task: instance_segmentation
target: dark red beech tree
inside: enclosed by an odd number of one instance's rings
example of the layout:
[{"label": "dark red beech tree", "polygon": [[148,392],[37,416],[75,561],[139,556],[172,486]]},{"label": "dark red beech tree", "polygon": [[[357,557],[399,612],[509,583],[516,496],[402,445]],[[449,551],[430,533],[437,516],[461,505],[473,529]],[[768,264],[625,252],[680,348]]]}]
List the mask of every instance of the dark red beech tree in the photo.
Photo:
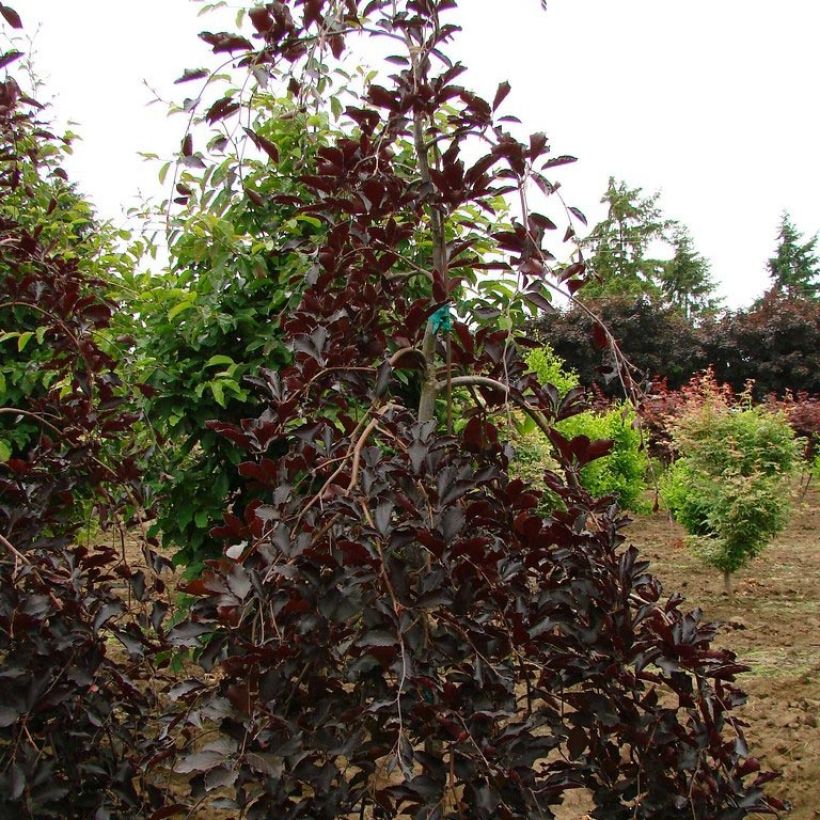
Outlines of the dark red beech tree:
[{"label": "dark red beech tree", "polygon": [[[157,707],[143,681],[156,672],[151,654],[156,644],[135,620],[123,621],[125,588],[130,583],[133,600],[157,596],[158,591],[141,571],[128,567],[112,547],[77,547],[77,532],[96,509],[97,519],[110,523],[141,503],[138,455],[127,435],[134,422],[114,360],[104,341],[116,305],[105,298],[106,284],[95,275],[97,228],[85,203],[70,186],[60,165],[62,142],[42,119],[42,108],[9,76],[0,85],[0,326],[2,333],[0,436],[5,451],[0,455],[0,815],[4,818],[95,818],[145,816],[151,792],[138,788],[141,760],[151,747],[143,733],[146,714]],[[158,600],[146,620],[156,635],[167,608]],[[12,9],[0,3],[0,13],[13,28],[22,21]],[[12,50],[0,56],[3,67],[23,55]],[[146,560],[161,562],[146,549]],[[118,637],[123,650],[111,651]],[[166,802],[156,791],[155,805]]]},{"label": "dark red beech tree", "polygon": [[[193,742],[175,770],[190,776],[192,798],[252,817],[548,818],[570,790],[585,789],[595,818],[735,818],[782,807],[760,789],[771,775],[760,773],[733,710],[745,700],[733,681],[742,669],[731,652],[712,647],[715,628],[668,597],[621,533],[625,520],[609,500],[590,499],[576,480],[579,467],[608,451],[608,442],[561,438],[551,424],[579,410],[577,393],[564,399],[525,370],[512,316],[525,305],[546,306],[545,284],[576,290],[584,280],[583,260],[555,270],[547,244],[557,225],[528,204],[535,193],[557,199],[558,184],[547,175],[571,158],[554,156],[543,133],[520,139],[509,132],[516,120],[497,116],[509,86],[487,102],[460,84],[463,67],[447,58],[455,0],[294,0],[251,9],[252,34],[206,33],[204,39],[273,90],[285,85],[303,106],[318,106],[352,35],[373,35],[392,45],[392,75],[370,81],[360,99],[345,109],[334,138],[297,172],[312,193],[297,205],[327,228],[319,243],[300,248],[310,262],[300,305],[281,320],[293,364],[257,377],[261,413],[237,425],[215,422],[210,426],[248,452],[239,470],[264,498],[224,515],[225,554],[183,590],[194,598],[188,618],[170,633],[176,645],[190,649],[211,678],[192,678],[173,690],[192,740],[200,727],[220,729],[216,742]],[[566,508],[545,519],[536,514],[539,494],[508,475],[507,414],[513,409],[530,416],[554,444],[563,470],[545,477]],[[212,102],[206,117],[227,127],[244,111],[239,96]],[[463,392],[471,400],[459,435],[447,431],[448,395]],[[495,300],[479,287],[490,268],[515,281],[514,295]],[[514,197],[520,212],[509,224],[494,226],[500,196]]]}]

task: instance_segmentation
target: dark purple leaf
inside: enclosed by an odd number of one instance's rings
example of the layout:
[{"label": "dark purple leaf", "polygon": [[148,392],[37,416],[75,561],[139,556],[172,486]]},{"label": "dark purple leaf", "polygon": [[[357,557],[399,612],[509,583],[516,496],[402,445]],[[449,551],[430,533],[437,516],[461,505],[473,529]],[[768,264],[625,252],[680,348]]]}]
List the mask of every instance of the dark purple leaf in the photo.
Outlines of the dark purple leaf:
[{"label": "dark purple leaf", "polygon": [[199,69],[186,69],[181,77],[175,80],[175,84],[179,84],[208,77],[210,74],[210,69],[201,68]]},{"label": "dark purple leaf", "polygon": [[0,4],[0,12],[10,26],[15,29],[21,29],[23,26],[21,19],[17,12],[12,8],[3,4]]},{"label": "dark purple leaf", "polygon": [[174,765],[174,771],[181,774],[185,774],[193,772],[206,772],[217,767],[225,761],[225,753],[214,751],[202,751],[190,754]]},{"label": "dark purple leaf", "polygon": [[510,83],[505,81],[500,83],[496,92],[492,105],[492,110],[495,111],[509,94],[511,89]]},{"label": "dark purple leaf", "polygon": [[0,69],[8,65],[23,56],[23,52],[12,50],[0,55]]}]

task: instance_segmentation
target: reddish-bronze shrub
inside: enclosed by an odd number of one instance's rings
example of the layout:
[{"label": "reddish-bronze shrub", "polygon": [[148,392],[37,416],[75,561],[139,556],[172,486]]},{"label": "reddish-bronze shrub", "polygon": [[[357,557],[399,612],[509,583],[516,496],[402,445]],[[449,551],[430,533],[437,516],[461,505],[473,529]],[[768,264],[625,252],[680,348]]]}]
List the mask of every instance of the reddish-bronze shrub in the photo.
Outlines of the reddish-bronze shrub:
[{"label": "reddish-bronze shrub", "polygon": [[803,439],[805,443],[804,456],[809,462],[817,456],[817,447],[820,440],[820,398],[801,392],[795,395],[788,391],[782,399],[772,394],[766,397],[766,403],[774,409],[784,412],[797,436]]},{"label": "reddish-bronze shrub", "polygon": [[732,407],[736,405],[738,400],[730,386],[719,382],[711,368],[694,376],[678,390],[670,390],[665,379],[660,380],[652,385],[651,390],[642,396],[639,411],[647,445],[652,455],[665,463],[671,462],[677,454],[673,438],[673,429],[680,416],[689,410],[705,403],[717,403],[723,406]]}]

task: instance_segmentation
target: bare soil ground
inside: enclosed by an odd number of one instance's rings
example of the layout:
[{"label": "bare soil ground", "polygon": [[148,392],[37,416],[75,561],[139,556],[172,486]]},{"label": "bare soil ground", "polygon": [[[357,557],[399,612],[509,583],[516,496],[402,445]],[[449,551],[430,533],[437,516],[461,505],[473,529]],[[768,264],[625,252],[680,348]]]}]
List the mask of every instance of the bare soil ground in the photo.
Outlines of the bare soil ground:
[{"label": "bare soil ground", "polygon": [[688,605],[702,608],[708,619],[724,622],[719,643],[737,653],[752,669],[739,679],[750,699],[740,715],[750,724],[746,731],[750,750],[768,768],[782,771],[782,778],[770,785],[770,792],[793,803],[792,820],[820,819],[820,594],[820,489],[814,484],[803,499],[795,498],[789,526],[761,556],[736,576],[733,600],[724,594],[722,575],[698,562],[686,549],[683,530],[663,512],[637,518],[628,529],[629,538],[652,563],[651,571],[662,580],[666,593],[678,590],[687,596]]}]

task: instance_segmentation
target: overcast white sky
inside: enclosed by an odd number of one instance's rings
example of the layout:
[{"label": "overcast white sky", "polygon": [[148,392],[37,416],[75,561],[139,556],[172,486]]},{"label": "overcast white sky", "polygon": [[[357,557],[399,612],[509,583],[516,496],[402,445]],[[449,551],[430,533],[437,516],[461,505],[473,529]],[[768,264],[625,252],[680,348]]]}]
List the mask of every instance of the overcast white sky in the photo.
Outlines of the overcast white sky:
[{"label": "overcast white sky", "polygon": [[[799,229],[811,235],[820,228],[820,115],[818,109],[820,1],[806,0],[549,0],[549,12],[541,12],[538,0],[462,0],[456,21],[464,27],[456,53],[472,70],[466,81],[490,96],[501,79],[514,86],[505,109],[520,116],[530,130],[546,130],[556,153],[573,153],[580,161],[561,173],[565,196],[593,219],[603,216],[599,201],[610,174],[648,191],[661,190],[664,212],[689,226],[699,250],[711,260],[720,291],[731,307],[747,304],[766,288],[765,261],[772,252],[781,211],[789,209]],[[182,120],[168,118],[160,106],[144,107],[150,96],[142,80],[172,96],[172,81],[187,67],[209,64],[209,48],[195,36],[200,30],[217,28],[214,17],[196,18],[200,6],[187,0],[7,0],[19,12],[29,34],[37,30],[37,68],[46,80],[59,121],[75,120],[83,137],[68,168],[105,217],[118,218],[138,191],[161,198],[155,170],[136,155],[139,150],[168,155],[180,144]]]}]

